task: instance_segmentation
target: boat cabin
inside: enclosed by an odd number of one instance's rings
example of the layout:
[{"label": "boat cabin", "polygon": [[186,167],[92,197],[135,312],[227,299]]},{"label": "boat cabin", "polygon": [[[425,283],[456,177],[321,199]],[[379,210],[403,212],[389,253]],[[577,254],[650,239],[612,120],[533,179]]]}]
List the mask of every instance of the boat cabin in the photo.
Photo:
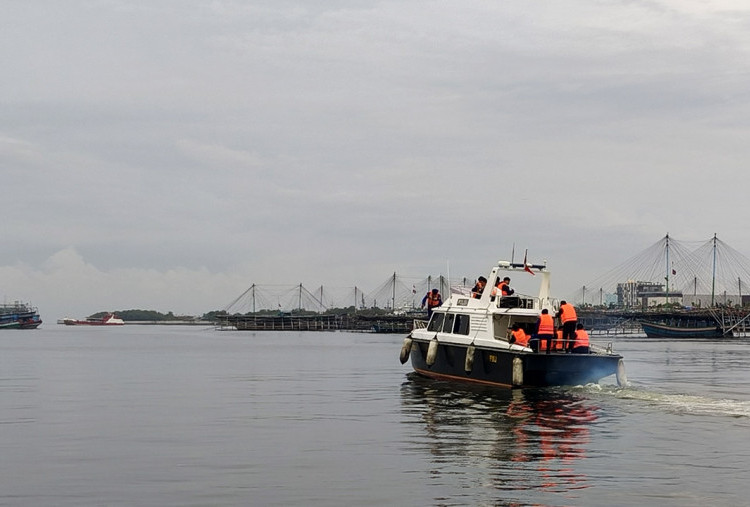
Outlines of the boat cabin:
[{"label": "boat cabin", "polygon": [[491,281],[501,280],[506,272],[527,272],[539,277],[539,293],[535,296],[517,293],[503,297],[493,290],[497,281],[492,286],[488,283],[480,297],[476,298],[463,292],[452,293],[442,306],[434,309],[430,320],[417,327],[426,327],[427,331],[447,335],[453,335],[457,338],[462,336],[474,338],[508,341],[511,327],[518,323],[528,335],[533,334],[538,317],[542,309],[547,308],[553,316],[559,306],[557,301],[549,297],[549,273],[544,265],[513,264],[506,261],[500,261],[487,279]]}]

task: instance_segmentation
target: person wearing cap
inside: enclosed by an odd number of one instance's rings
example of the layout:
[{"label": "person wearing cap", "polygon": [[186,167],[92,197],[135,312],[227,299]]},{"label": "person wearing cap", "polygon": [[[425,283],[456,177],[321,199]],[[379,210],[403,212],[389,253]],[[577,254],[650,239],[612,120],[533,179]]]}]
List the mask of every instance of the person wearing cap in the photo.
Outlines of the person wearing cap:
[{"label": "person wearing cap", "polygon": [[423,308],[427,305],[428,314],[428,318],[432,316],[433,309],[442,305],[442,299],[438,289],[434,288],[426,294],[422,300],[421,304],[421,308]]}]

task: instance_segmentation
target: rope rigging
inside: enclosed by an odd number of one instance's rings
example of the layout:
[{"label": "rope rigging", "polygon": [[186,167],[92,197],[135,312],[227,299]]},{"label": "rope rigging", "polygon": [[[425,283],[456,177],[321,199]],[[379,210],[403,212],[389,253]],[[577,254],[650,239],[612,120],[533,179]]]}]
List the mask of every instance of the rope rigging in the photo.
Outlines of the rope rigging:
[{"label": "rope rigging", "polygon": [[741,304],[740,295],[750,295],[750,259],[714,236],[706,241],[689,241],[677,240],[668,234],[655,243],[611,270],[584,285],[571,299],[580,304],[606,304],[613,301],[620,285],[630,282],[640,282],[649,283],[665,294],[682,295],[686,303],[697,300],[700,295],[710,298],[710,304]]}]

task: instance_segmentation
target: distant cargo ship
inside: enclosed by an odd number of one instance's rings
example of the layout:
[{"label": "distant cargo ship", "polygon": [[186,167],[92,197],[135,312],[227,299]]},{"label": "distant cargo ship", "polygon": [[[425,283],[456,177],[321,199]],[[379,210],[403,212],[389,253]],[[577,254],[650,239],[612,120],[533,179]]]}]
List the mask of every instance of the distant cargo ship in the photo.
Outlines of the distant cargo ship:
[{"label": "distant cargo ship", "polygon": [[41,325],[42,321],[36,308],[28,304],[17,301],[11,304],[4,304],[0,306],[0,329],[34,329]]},{"label": "distant cargo ship", "polygon": [[124,325],[124,321],[112,313],[110,313],[98,318],[89,318],[82,320],[67,318],[62,319],[62,323],[66,325],[78,325],[103,326]]}]

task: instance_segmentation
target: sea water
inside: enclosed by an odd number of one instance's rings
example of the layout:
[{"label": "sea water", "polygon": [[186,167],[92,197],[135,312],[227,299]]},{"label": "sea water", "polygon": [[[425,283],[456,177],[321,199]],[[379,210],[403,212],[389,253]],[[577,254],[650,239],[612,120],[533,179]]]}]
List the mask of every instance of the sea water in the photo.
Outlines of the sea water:
[{"label": "sea water", "polygon": [[195,506],[510,505],[740,505],[748,503],[750,458],[750,343],[747,339],[662,341],[638,337],[608,339],[624,357],[630,385],[617,388],[613,376],[596,385],[524,390],[479,389],[420,379],[398,361],[402,335],[335,332],[238,332],[186,326],[69,327],[45,324],[38,330],[7,330],[0,333],[0,505],[59,506]]}]

